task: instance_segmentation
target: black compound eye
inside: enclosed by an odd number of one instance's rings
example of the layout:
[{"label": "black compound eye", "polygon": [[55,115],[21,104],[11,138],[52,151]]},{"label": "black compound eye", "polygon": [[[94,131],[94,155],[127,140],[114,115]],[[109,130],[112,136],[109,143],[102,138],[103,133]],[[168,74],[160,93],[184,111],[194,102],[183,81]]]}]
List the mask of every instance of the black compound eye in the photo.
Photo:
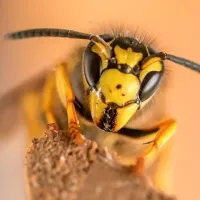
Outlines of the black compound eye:
[{"label": "black compound eye", "polygon": [[[97,83],[99,79],[102,68],[102,62],[101,57],[97,54],[91,51],[91,49],[94,44],[95,43],[90,42],[84,54],[84,62],[83,64],[84,72],[87,82],[90,86],[95,86]],[[104,34],[99,36],[106,42],[110,42],[109,41],[113,40],[113,36],[108,34]]]},{"label": "black compound eye", "polygon": [[94,86],[96,85],[98,81],[100,76],[101,66],[102,64],[101,59],[99,55],[91,51],[89,47],[85,52],[84,57],[84,73],[87,81],[90,86]]},{"label": "black compound eye", "polygon": [[162,75],[163,73],[162,72],[152,71],[153,72],[149,72],[145,77],[141,84],[140,93],[139,91],[139,96],[141,101],[144,101],[154,94],[156,90],[159,86],[161,81]]}]

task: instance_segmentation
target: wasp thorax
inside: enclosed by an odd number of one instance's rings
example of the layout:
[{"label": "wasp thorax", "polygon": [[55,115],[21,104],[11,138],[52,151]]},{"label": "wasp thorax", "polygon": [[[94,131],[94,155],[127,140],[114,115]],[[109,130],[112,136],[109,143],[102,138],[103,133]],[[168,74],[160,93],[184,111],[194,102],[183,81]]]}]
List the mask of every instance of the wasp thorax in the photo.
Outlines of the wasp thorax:
[{"label": "wasp thorax", "polygon": [[116,69],[108,69],[103,72],[100,78],[98,86],[99,90],[101,91],[104,96],[105,102],[106,104],[113,103],[117,104],[118,106],[122,106],[128,102],[128,101],[132,101],[136,99],[140,88],[140,83],[137,77],[132,74],[127,74],[123,73]]}]

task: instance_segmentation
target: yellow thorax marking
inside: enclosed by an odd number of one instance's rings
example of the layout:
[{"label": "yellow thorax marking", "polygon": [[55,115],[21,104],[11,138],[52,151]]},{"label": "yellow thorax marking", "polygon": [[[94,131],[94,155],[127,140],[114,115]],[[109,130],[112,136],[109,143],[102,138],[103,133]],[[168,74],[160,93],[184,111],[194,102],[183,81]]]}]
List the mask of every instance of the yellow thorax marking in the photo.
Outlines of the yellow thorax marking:
[{"label": "yellow thorax marking", "polygon": [[143,55],[144,54],[135,52],[130,48],[129,48],[126,50],[121,48],[117,45],[114,49],[115,55],[116,55],[117,63],[120,64],[126,64],[130,66],[132,68],[134,68],[137,63],[138,65],[138,62],[142,60],[143,56]]}]

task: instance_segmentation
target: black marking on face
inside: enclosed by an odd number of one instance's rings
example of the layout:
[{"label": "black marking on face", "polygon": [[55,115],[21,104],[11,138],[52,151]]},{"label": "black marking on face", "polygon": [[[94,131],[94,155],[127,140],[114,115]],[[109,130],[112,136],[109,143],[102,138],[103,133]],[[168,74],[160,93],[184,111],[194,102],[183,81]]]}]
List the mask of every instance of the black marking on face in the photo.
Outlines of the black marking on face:
[{"label": "black marking on face", "polygon": [[103,93],[101,91],[100,93],[100,97],[102,101],[102,102],[106,104],[106,99]]},{"label": "black marking on face", "polygon": [[110,104],[106,109],[104,109],[103,115],[99,123],[100,124],[97,124],[99,127],[100,128],[107,132],[113,132],[113,130],[116,124],[117,114],[117,108],[118,106],[114,104]]},{"label": "black marking on face", "polygon": [[110,60],[110,64],[115,64],[113,65],[117,64],[117,61],[115,57],[112,57]]},{"label": "black marking on face", "polygon": [[116,89],[121,89],[122,87],[121,83],[120,85],[119,83],[116,87]]},{"label": "black marking on face", "polygon": [[138,64],[132,69],[132,73],[136,76],[138,76],[141,70],[141,68],[139,64]]},{"label": "black marking on face", "polygon": [[[146,45],[144,43],[140,43],[139,41],[134,38],[128,37],[119,37],[115,39],[111,44],[112,49],[114,49],[114,47],[118,45],[119,47],[120,45],[120,48],[127,50],[129,48],[131,48],[134,52],[138,52],[142,53],[144,58],[149,56],[148,53],[149,52],[150,55],[153,54],[157,53],[154,49],[148,46],[148,52],[147,53]],[[113,53],[114,55],[114,52]]]},{"label": "black marking on face", "polygon": [[120,64],[118,68],[120,72],[121,71],[122,73],[131,74],[132,73],[132,69],[129,65],[125,64]]},{"label": "black marking on face", "polygon": [[104,69],[101,73],[103,73],[105,71],[109,69],[116,69],[125,74],[133,74],[136,75],[136,76],[139,75],[139,73],[141,71],[137,72],[137,75],[136,74],[135,72],[134,69],[132,69],[129,65],[126,64],[120,64],[119,65],[117,63],[111,63],[110,61],[108,65],[107,68]]}]

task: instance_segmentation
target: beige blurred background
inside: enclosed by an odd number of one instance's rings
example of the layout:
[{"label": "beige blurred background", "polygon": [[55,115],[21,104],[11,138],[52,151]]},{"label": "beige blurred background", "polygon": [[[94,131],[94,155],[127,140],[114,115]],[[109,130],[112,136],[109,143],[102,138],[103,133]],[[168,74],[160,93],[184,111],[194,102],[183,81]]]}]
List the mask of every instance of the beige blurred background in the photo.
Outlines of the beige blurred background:
[{"label": "beige blurred background", "polygon": [[[140,28],[156,39],[159,48],[169,53],[185,57],[200,63],[199,47],[200,45],[200,24],[199,20],[200,16],[200,1],[194,0],[175,0],[162,1],[158,0],[146,1],[127,0],[119,1],[97,1],[93,0],[77,1],[61,0],[57,1],[49,0],[40,1],[12,0],[0,0],[0,96],[4,94],[9,90],[40,71],[49,66],[72,51],[74,46],[78,45],[78,41],[65,39],[37,39],[11,42],[2,40],[5,33],[22,29],[47,27],[73,29],[81,31],[89,32],[93,30],[104,30],[104,26],[111,24],[113,25],[118,24],[126,25],[131,29]],[[184,200],[190,199],[195,200],[199,200],[200,158],[199,154],[200,150],[200,121],[199,117],[200,109],[200,75],[182,67],[171,63],[167,63],[169,72],[167,89],[164,94],[166,105],[166,115],[175,118],[178,122],[178,130],[174,137],[175,144],[173,150],[173,183],[172,187],[179,199]],[[25,199],[23,188],[20,187],[24,179],[19,178],[23,173],[22,166],[23,160],[20,156],[24,148],[25,129],[21,130],[12,139],[0,142],[0,199]]]}]

